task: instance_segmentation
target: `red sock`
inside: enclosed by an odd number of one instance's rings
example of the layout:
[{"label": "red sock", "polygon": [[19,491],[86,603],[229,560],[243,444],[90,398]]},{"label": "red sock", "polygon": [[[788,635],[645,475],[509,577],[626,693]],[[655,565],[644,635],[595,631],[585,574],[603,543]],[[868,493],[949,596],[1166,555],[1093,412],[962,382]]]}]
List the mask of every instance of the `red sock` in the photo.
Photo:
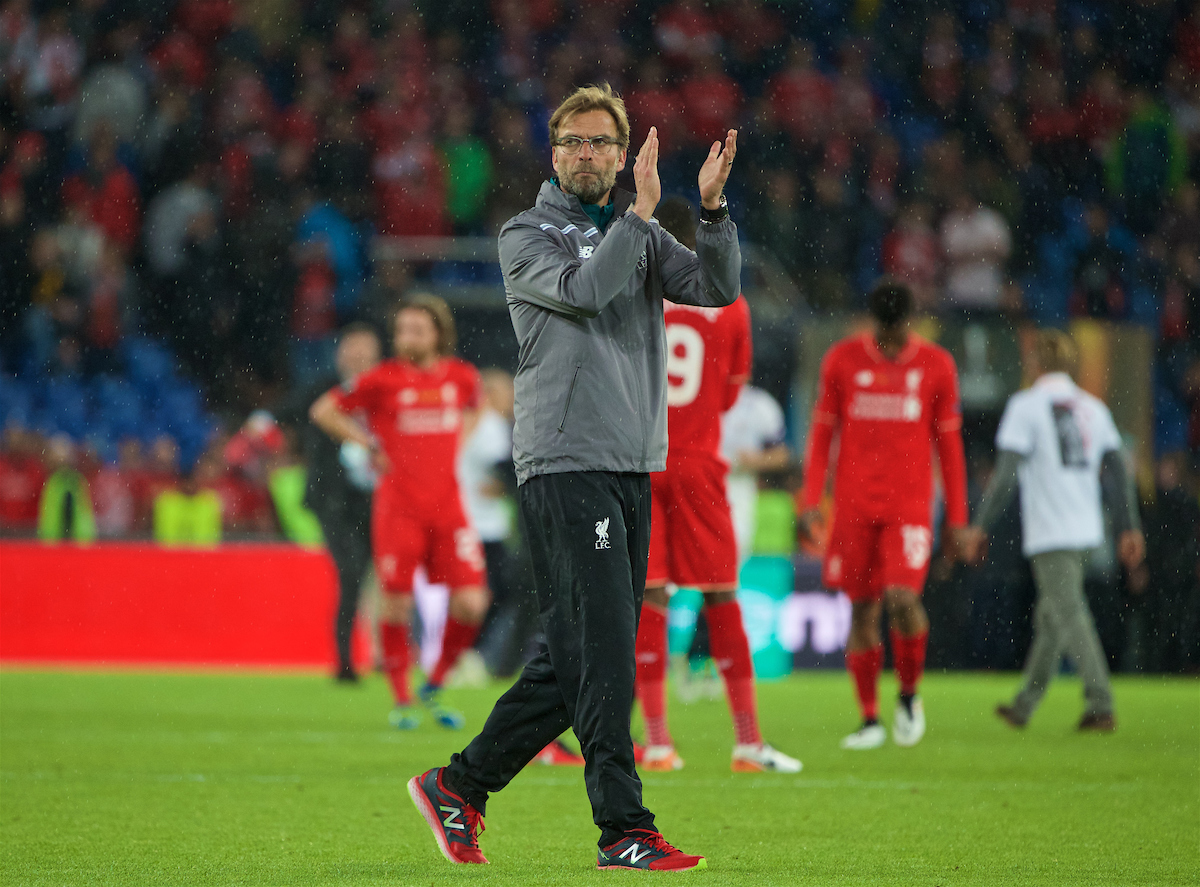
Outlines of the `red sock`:
[{"label": "red sock", "polygon": [[894,669],[900,685],[900,693],[904,695],[915,695],[923,673],[927,646],[928,630],[915,635],[904,635],[893,629],[890,632],[892,645]]},{"label": "red sock", "polygon": [[734,725],[737,744],[759,745],[762,741],[758,725],[753,663],[739,603],[735,600],[726,603],[704,606],[709,629],[711,652],[723,679]]},{"label": "red sock", "polygon": [[655,605],[643,603],[636,643],[636,692],[641,703],[646,729],[646,741],[648,745],[673,745],[668,726],[665,699],[665,680],[667,668],[667,614],[665,610]]},{"label": "red sock", "polygon": [[447,674],[454,666],[463,652],[471,647],[477,637],[480,626],[464,623],[451,616],[447,618],[443,635],[441,656],[427,682],[436,687],[440,687],[444,681]]},{"label": "red sock", "polygon": [[409,627],[405,625],[389,624],[385,623],[380,625],[380,632],[383,657],[383,666],[392,690],[395,705],[409,705],[412,701],[408,678],[410,659]]},{"label": "red sock", "polygon": [[883,645],[880,645],[863,650],[846,653],[846,666],[853,679],[860,708],[864,720],[878,720],[877,683],[883,660]]}]

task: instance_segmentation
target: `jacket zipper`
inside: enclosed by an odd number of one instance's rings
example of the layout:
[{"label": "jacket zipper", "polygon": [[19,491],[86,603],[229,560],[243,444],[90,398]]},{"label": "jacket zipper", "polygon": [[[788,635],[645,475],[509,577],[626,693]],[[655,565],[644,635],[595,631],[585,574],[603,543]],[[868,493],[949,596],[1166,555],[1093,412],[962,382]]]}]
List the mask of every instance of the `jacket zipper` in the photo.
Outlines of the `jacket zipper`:
[{"label": "jacket zipper", "polygon": [[561,434],[564,430],[565,422],[572,399],[574,390],[582,363],[577,361],[575,371],[570,384],[566,401],[558,428]]}]

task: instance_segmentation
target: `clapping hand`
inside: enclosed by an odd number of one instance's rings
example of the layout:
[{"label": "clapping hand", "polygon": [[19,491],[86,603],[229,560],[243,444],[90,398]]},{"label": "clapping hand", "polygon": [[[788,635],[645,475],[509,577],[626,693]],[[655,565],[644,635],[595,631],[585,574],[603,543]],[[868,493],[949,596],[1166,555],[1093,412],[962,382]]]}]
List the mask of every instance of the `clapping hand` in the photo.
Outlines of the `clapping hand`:
[{"label": "clapping hand", "polygon": [[661,185],[657,168],[659,148],[657,129],[651,126],[646,140],[636,157],[633,171],[636,189],[636,200],[633,208],[633,212],[648,222],[661,199]]},{"label": "clapping hand", "polygon": [[729,129],[723,147],[721,141],[714,141],[709,153],[699,173],[698,182],[702,205],[709,210],[718,210],[724,186],[729,176],[736,153],[737,130]]}]

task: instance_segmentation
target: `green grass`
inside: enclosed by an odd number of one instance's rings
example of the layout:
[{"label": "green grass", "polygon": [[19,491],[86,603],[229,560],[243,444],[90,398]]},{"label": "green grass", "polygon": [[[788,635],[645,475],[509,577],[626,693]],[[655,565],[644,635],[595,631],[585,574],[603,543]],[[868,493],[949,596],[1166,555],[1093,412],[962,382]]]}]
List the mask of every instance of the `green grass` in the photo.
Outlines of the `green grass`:
[{"label": "green grass", "polygon": [[[444,861],[403,789],[406,778],[444,760],[471,737],[426,726],[408,735],[386,729],[387,694],[379,677],[356,688],[337,687],[316,676],[7,671],[0,678],[0,884],[29,884],[496,885],[588,884],[634,876],[593,871],[596,834],[578,769],[529,768],[490,802],[483,846],[491,867],[452,867]],[[685,876],[707,884],[1159,885],[1200,883],[1200,682],[1180,679],[1124,679],[1116,684],[1120,729],[1110,737],[1074,733],[1080,706],[1078,682],[1058,680],[1029,729],[1017,734],[991,716],[991,707],[1014,689],[1015,676],[930,675],[924,690],[931,731],[918,747],[851,754],[836,747],[855,720],[847,677],[819,672],[760,687],[762,718],[766,738],[806,762],[799,777],[735,776],[727,770],[731,733],[723,702],[671,703],[672,725],[687,769],[644,778],[646,801],[670,841],[708,856],[710,869]],[[501,688],[449,691],[477,729]]]}]

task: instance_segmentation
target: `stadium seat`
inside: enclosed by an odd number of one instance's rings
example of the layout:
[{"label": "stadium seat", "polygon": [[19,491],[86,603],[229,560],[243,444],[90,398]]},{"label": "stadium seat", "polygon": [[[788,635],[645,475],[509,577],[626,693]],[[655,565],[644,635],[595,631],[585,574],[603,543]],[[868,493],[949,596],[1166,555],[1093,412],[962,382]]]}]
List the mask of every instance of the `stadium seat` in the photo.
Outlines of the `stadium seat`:
[{"label": "stadium seat", "polygon": [[0,375],[0,428],[11,425],[28,426],[32,423],[34,414],[34,399],[32,386],[12,376]]},{"label": "stadium seat", "polygon": [[65,434],[75,439],[82,439],[88,431],[89,409],[87,391],[81,382],[71,377],[51,377],[42,388],[42,401],[38,425],[47,432]]}]

